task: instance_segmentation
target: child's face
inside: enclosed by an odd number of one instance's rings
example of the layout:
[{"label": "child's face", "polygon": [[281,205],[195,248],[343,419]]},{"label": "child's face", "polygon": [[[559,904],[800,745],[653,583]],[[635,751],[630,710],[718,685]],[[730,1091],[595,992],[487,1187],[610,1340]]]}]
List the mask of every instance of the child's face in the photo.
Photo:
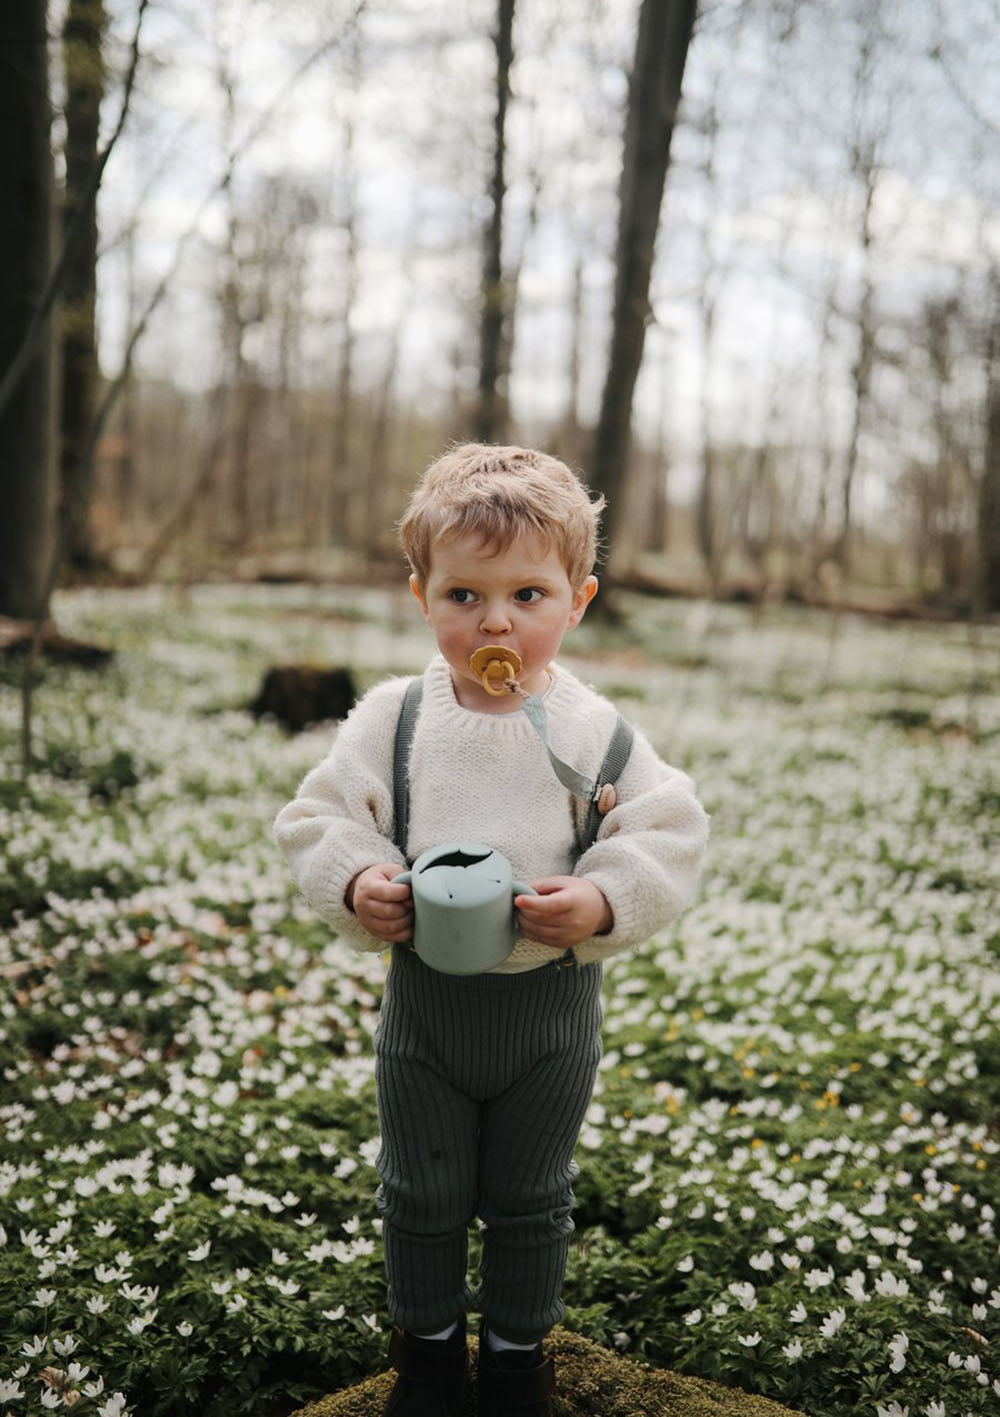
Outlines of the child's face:
[{"label": "child's face", "polygon": [[450,667],[457,699],[463,706],[489,712],[512,712],[519,702],[512,697],[494,698],[486,692],[479,677],[468,666],[473,651],[488,644],[506,645],[516,651],[524,663],[519,682],[527,692],[541,692],[547,684],[545,669],[558,650],[563,634],[577,624],[597,589],[597,577],[589,576],[582,587],[574,591],[557,551],[536,533],[524,533],[508,548],[495,554],[475,536],[452,537],[434,544],[430,573],[423,587],[413,575],[409,582],[434,633],[440,650]]}]

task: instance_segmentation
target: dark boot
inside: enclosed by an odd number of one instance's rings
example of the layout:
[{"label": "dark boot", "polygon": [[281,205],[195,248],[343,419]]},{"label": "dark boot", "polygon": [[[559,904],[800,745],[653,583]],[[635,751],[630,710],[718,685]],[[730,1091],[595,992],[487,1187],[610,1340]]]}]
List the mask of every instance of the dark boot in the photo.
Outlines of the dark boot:
[{"label": "dark boot", "polygon": [[544,1356],[541,1343],[531,1350],[506,1350],[495,1352],[489,1349],[485,1323],[480,1330],[478,1370],[478,1417],[554,1417],[555,1370],[552,1358]]},{"label": "dark boot", "polygon": [[460,1319],[458,1330],[447,1340],[423,1339],[396,1327],[392,1330],[389,1349],[390,1362],[399,1375],[384,1409],[385,1417],[439,1417],[461,1417],[468,1366],[465,1321]]}]

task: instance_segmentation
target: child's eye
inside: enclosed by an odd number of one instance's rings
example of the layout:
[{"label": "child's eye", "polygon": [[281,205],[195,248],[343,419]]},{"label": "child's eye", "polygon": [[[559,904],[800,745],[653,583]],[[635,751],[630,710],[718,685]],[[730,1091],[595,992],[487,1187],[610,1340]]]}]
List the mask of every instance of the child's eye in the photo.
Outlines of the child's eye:
[{"label": "child's eye", "polygon": [[518,590],[515,594],[515,599],[522,603],[535,603],[538,599],[542,598],[542,593],[539,589],[527,587]]},{"label": "child's eye", "polygon": [[474,594],[469,589],[460,587],[452,589],[448,594],[448,597],[460,605],[469,604],[474,598]]}]

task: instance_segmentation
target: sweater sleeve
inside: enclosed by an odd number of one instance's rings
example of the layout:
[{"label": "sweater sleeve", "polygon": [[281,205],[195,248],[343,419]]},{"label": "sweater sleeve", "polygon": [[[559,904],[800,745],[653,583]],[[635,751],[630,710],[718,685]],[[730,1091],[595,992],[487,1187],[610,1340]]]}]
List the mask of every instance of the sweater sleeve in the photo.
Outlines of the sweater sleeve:
[{"label": "sweater sleeve", "polygon": [[636,731],[631,755],[617,785],[617,803],[603,820],[596,842],[580,857],[574,873],[591,881],[607,898],[615,920],[610,932],[584,941],[575,950],[581,963],[607,959],[645,940],[672,921],[692,902],[697,886],[708,838],[709,820],[695,794],[694,784],[686,774],[663,763],[644,735]]},{"label": "sweater sleeve", "polygon": [[273,834],[303,895],[320,916],[361,951],[378,952],[386,948],[385,942],[365,930],[344,901],[348,885],[360,871],[379,862],[397,861],[405,867],[405,859],[393,841],[393,810],[392,769],[396,726],[407,679],[393,679],[377,686],[361,700],[340,728],[328,756],[305,777],[294,799],[281,810],[274,823]]}]

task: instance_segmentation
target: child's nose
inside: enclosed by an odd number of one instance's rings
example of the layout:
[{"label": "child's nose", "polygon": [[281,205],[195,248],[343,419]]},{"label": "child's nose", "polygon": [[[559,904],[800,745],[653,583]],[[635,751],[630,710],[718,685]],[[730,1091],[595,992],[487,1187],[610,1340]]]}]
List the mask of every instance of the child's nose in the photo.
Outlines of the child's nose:
[{"label": "child's nose", "polygon": [[502,602],[484,602],[481,620],[481,628],[484,633],[493,634],[499,634],[510,630],[511,626],[510,617],[506,605]]}]

